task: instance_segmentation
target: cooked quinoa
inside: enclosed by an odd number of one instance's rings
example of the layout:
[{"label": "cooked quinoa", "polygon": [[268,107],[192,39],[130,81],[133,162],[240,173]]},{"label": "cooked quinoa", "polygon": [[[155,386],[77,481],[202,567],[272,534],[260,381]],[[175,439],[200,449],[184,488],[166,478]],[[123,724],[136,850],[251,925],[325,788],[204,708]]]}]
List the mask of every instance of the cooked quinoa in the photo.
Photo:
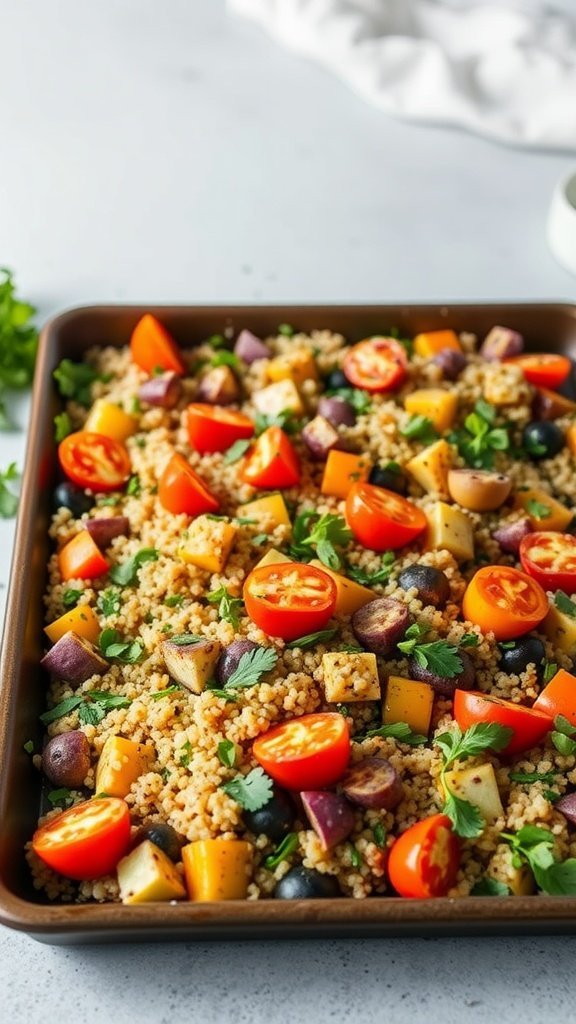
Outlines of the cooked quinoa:
[{"label": "cooked quinoa", "polygon": [[[239,605],[238,626],[220,617],[218,602],[206,597],[222,588],[239,599],[249,573],[271,548],[286,553],[292,526],[242,515],[241,506],[271,492],[254,488],[242,479],[244,458],[229,462],[220,452],[201,455],[190,446],[183,413],[189,403],[199,401],[200,382],[216,350],[205,343],[182,350],[187,369],[179,403],[170,410],[135,400],[148,375],[132,360],[129,348],[98,347],[86,353],[86,362],[98,372],[90,396],[118,405],[135,419],[135,432],[125,440],[135,484],[111,495],[95,494],[91,511],[77,518],[64,506],[53,515],[44,620],[50,625],[66,612],[65,595],[72,587],[81,590],[79,605],[93,609],[101,627],[142,645],[141,657],[130,664],[111,658],[108,670],[75,686],[54,677],[47,687],[46,708],[54,708],[67,698],[101,690],[125,698],[125,706],[110,709],[96,725],[80,721],[77,708],[47,725],[48,738],[80,729],[90,744],[91,765],[82,787],[71,791],[67,802],[77,804],[94,795],[96,766],[107,738],[120,736],[147,746],[151,755],[126,796],[134,831],[151,822],[167,822],[189,844],[202,839],[245,839],[252,845],[248,899],[270,898],[279,880],[298,863],[335,878],[342,895],[358,898],[393,894],[386,872],[386,851],[407,828],[442,809],[441,752],[433,737],[454,728],[451,698],[435,694],[428,743],[415,747],[390,737],[361,738],[381,725],[388,677],[411,678],[408,657],[397,648],[387,656],[362,651],[347,615],[330,620],[335,634],[303,649],[263,632]],[[279,844],[246,828],[242,806],[222,789],[224,783],[257,767],[251,744],[272,726],[298,716],[321,711],[340,712],[351,726],[351,763],[375,756],[389,760],[402,780],[404,798],[391,810],[354,807],[354,827],[348,838],[327,851],[299,805],[292,831],[298,835],[293,851],[272,870],[263,863]],[[411,622],[426,628],[425,641],[443,640],[460,651],[463,637],[474,635],[477,645],[465,647],[475,670],[475,689],[530,707],[543,687],[541,666],[530,664],[518,675],[503,670],[501,648],[493,634],[462,618],[462,599],[468,583],[481,565],[518,565],[515,555],[504,553],[494,535],[496,528],[525,514],[513,504],[518,488],[537,488],[571,510],[576,504],[574,457],[566,445],[554,457],[531,461],[512,449],[494,451],[494,470],[511,477],[513,493],[503,506],[486,514],[460,508],[473,528],[474,558],[459,562],[447,548],[430,549],[423,537],[394,551],[388,579],[368,585],[376,597],[392,598],[406,606]],[[477,338],[468,333],[459,337],[468,362],[454,382],[446,381],[434,360],[411,354],[402,386],[392,393],[373,394],[353,425],[336,427],[344,446],[376,466],[405,466],[432,441],[404,435],[410,418],[403,405],[406,397],[421,388],[442,388],[457,397],[457,414],[451,429],[458,431],[481,399],[493,409],[496,425],[507,424],[516,447],[531,416],[534,391],[518,365],[487,361],[477,354]],[[450,896],[466,896],[487,875],[515,888],[510,846],[500,836],[532,823],[552,831],[558,859],[576,856],[576,837],[553,801],[576,785],[576,756],[559,754],[549,736],[541,745],[507,760],[487,750],[464,766],[493,765],[504,812],[475,838],[461,840],[461,864]],[[161,642],[184,633],[218,642],[225,651],[234,640],[247,639],[277,652],[277,664],[254,687],[236,690],[233,701],[209,684],[199,695],[173,683],[164,661]],[[269,360],[302,349],[312,354],[318,373],[298,382],[303,421],[314,418],[327,374],[341,367],[350,343],[338,333],[319,331],[265,339],[271,357],[241,366],[239,410],[251,418],[268,409],[262,393],[270,385]],[[104,553],[111,566],[121,565],[144,549],[154,549],[158,556],[141,563],[133,583],[116,586],[106,574],[94,579],[62,580],[58,553],[83,527],[87,518],[121,516],[129,518],[129,533],[113,538]],[[218,514],[235,527],[231,545],[220,520],[196,519],[164,509],[157,492],[160,478],[173,453],[180,452],[219,502]],[[301,462],[300,483],[281,490],[292,524],[303,511],[344,516],[345,499],[321,492],[325,461],[313,459],[300,431],[289,436]],[[36,888],[54,901],[118,901],[117,875],[76,883],[49,869],[28,846],[27,855]],[[399,573],[415,563],[444,572],[451,592],[444,608],[421,600],[416,589],[399,586]],[[368,577],[382,569],[382,555],[352,539],[343,550],[346,564]],[[407,498],[428,515],[438,502],[438,492],[426,490],[407,472]],[[225,563],[217,573],[196,566],[182,555],[184,547],[209,550]],[[536,628],[549,662],[570,671],[572,657]],[[65,406],[74,431],[82,430],[90,410],[71,399]],[[510,781],[510,772],[554,774],[554,783]],[[235,763],[229,768],[217,755],[223,741],[234,743]],[[457,446],[450,441],[452,466],[466,466]],[[569,413],[555,422],[565,432],[573,421]],[[121,598],[104,605],[102,594],[111,590]],[[62,811],[56,806],[39,821],[43,824]]]}]

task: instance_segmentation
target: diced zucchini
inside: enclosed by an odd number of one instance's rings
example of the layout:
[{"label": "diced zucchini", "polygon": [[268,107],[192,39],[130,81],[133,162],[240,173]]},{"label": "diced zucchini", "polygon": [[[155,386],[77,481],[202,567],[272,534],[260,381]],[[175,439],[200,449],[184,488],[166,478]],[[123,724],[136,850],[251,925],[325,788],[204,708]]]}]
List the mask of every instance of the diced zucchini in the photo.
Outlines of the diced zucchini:
[{"label": "diced zucchini", "polygon": [[442,433],[452,427],[456,415],[458,401],[455,393],[441,388],[424,388],[410,393],[406,396],[404,404],[406,411],[413,415],[422,415],[431,421],[438,432]]},{"label": "diced zucchini", "polygon": [[130,904],[154,901],[167,901],[186,897],[186,891],[176,867],[163,851],[149,840],[145,840],[118,863],[117,869],[120,897],[124,904]]},{"label": "diced zucchini", "polygon": [[95,789],[96,793],[104,793],[109,796],[122,798],[128,795],[132,785],[148,768],[153,756],[152,748],[120,736],[111,736],[106,739],[99,758],[96,771]]},{"label": "diced zucchini", "polygon": [[185,562],[214,573],[219,573],[223,571],[228,558],[238,530],[237,526],[224,520],[212,519],[206,515],[200,515],[193,520],[188,528],[185,542],[178,548],[178,555]]},{"label": "diced zucchini", "polygon": [[373,600],[377,595],[370,589],[349,579],[329,568],[317,559],[313,559],[309,564],[320,569],[328,574],[335,582],[337,589],[337,599],[335,609],[335,616],[350,616],[361,607]]},{"label": "diced zucchini", "polygon": [[[518,490],[514,496],[514,508],[525,510],[535,531],[564,531],[572,520],[574,516],[574,511],[567,508],[544,490],[539,488],[531,488],[524,490]],[[539,516],[534,515],[535,510],[543,515]]]},{"label": "diced zucchini", "polygon": [[468,561],[474,558],[474,541],[472,521],[465,513],[439,500],[431,510],[426,510],[426,515],[428,520],[427,547],[433,550],[447,549],[457,561]]},{"label": "diced zucchini", "polygon": [[252,400],[254,405],[258,412],[271,416],[275,416],[287,410],[299,415],[303,414],[304,408],[298,390],[292,379],[283,379],[253,393]]},{"label": "diced zucchini", "polygon": [[491,824],[504,814],[493,766],[488,763],[476,767],[455,769],[446,773],[445,780],[449,790],[456,797],[466,801],[477,807],[485,821]]},{"label": "diced zucchini", "polygon": [[289,515],[283,496],[279,494],[272,494],[245,504],[239,507],[237,511],[237,517],[257,520],[263,528],[271,530],[280,525],[290,527],[291,523]]},{"label": "diced zucchini", "polygon": [[354,702],[380,700],[381,692],[376,657],[373,653],[331,652],[323,655],[322,666],[324,677],[324,688],[326,700],[331,703],[340,702]]},{"label": "diced zucchini", "polygon": [[448,483],[448,473],[452,465],[453,457],[453,449],[443,438],[424,449],[407,463],[405,468],[426,492],[434,494],[443,499],[449,499]]},{"label": "diced zucchini", "polygon": [[383,724],[391,724],[405,721],[415,733],[427,735],[429,731],[434,697],[433,687],[426,683],[391,675],[388,679],[383,707]]},{"label": "diced zucchini", "polygon": [[291,379],[298,388],[308,379],[316,380],[318,375],[316,364],[313,354],[309,349],[299,348],[290,352],[282,354],[270,360],[267,369],[269,379],[275,382],[287,379]]},{"label": "diced zucchini", "polygon": [[242,840],[218,839],[206,839],[192,842],[182,848],[182,857],[189,896],[191,900],[206,902],[218,900],[246,899],[252,856],[252,844]]},{"label": "diced zucchini", "polygon": [[221,645],[218,641],[210,640],[202,640],[195,643],[181,644],[168,639],[161,642],[161,650],[168,673],[178,683],[184,686],[195,694],[201,694],[212,674],[222,650]]}]

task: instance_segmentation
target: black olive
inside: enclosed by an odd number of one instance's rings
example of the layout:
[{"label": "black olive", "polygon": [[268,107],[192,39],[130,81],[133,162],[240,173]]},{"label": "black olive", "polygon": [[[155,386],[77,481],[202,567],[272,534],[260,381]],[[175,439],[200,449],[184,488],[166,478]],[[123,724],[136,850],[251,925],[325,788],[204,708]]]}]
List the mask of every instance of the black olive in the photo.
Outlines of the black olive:
[{"label": "black olive", "polygon": [[554,422],[543,420],[529,423],[524,429],[522,437],[522,445],[531,459],[538,460],[552,458],[561,451],[565,444],[565,436],[561,428]]},{"label": "black olive", "polygon": [[389,468],[386,466],[376,465],[371,471],[368,479],[370,484],[389,490],[404,496],[407,492],[407,482],[406,475],[400,467],[396,468]]},{"label": "black olive", "polygon": [[274,788],[272,798],[262,807],[256,811],[244,811],[243,820],[247,828],[256,835],[263,834],[275,842],[281,841],[292,829],[296,815],[294,806],[288,795],[280,789]]},{"label": "black olive", "polygon": [[541,640],[534,636],[526,635],[510,642],[511,646],[504,644],[500,647],[501,652],[500,661],[502,669],[508,673],[518,675],[525,671],[530,662],[535,665],[539,674],[541,674],[545,657],[545,647]]},{"label": "black olive", "polygon": [[334,876],[321,873],[315,870],[298,865],[292,868],[277,884],[273,892],[274,897],[280,899],[299,899],[332,898],[342,895],[339,886]]},{"label": "black olive", "polygon": [[166,823],[160,822],[153,822],[141,827],[138,831],[133,842],[134,847],[145,841],[149,840],[167,855],[176,864],[181,858],[181,850],[185,840],[173,827]]},{"label": "black olive", "polygon": [[350,383],[344,374],[340,369],[333,369],[326,377],[324,381],[327,390],[332,390],[350,387]]},{"label": "black olive", "polygon": [[68,481],[63,481],[56,486],[53,493],[53,504],[55,509],[62,507],[68,508],[76,518],[90,511],[94,504],[94,498],[87,496],[83,490]]},{"label": "black olive", "polygon": [[404,590],[415,588],[421,601],[426,604],[441,608],[445,606],[450,596],[450,589],[449,582],[444,572],[433,567],[420,564],[414,564],[401,571],[398,578],[398,584]]}]

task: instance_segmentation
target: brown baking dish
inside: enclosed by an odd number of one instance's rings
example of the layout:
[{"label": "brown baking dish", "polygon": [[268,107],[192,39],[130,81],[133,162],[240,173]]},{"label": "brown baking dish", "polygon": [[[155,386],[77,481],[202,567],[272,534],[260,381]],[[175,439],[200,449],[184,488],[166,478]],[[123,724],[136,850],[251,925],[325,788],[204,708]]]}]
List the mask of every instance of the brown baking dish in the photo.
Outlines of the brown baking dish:
[{"label": "brown baking dish", "polygon": [[52,371],[63,357],[80,360],[88,347],[103,343],[121,346],[127,343],[133,326],[145,310],[155,312],[183,346],[191,346],[213,332],[246,327],[261,335],[272,333],[280,322],[289,322],[304,330],[325,328],[341,332],[353,341],[396,327],[404,334],[445,327],[485,334],[493,324],[506,324],[525,334],[529,350],[561,351],[576,357],[576,304],[491,304],[443,306],[166,307],[148,310],[143,307],[88,307],[66,312],[49,323],[42,334],[32,405],[28,448],[14,551],[0,671],[0,921],[45,942],[62,943],[126,940],[454,934],[576,931],[576,898],[550,897],[440,899],[425,901],[383,898],[300,901],[278,901],[120,905],[50,905],[33,890],[22,850],[37,822],[41,781],[22,745],[31,738],[38,750],[42,737],[38,716],[45,708],[45,680],[38,664],[42,653],[43,595],[49,545],[47,533],[56,460],[52,420],[60,406],[52,381]]}]

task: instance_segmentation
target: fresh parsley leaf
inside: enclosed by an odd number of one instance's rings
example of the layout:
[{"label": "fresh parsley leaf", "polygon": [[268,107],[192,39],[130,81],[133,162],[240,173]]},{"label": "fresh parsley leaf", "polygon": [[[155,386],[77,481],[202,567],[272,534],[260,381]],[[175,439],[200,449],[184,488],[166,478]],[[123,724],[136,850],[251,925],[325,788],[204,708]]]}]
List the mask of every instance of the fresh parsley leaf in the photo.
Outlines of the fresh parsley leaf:
[{"label": "fresh parsley leaf", "polygon": [[571,724],[568,719],[561,715],[557,715],[554,720],[555,731],[551,732],[551,739],[556,749],[564,756],[570,756],[576,753],[576,729]]},{"label": "fresh parsley leaf", "polygon": [[117,630],[113,629],[106,629],[100,634],[99,643],[99,647],[102,654],[108,659],[114,659],[125,664],[133,664],[139,661],[144,651],[144,646],[140,640],[125,640]]},{"label": "fresh parsley leaf", "polygon": [[508,450],[510,446],[510,438],[508,430],[503,427],[495,428],[496,410],[481,399],[476,405],[474,412],[467,416],[463,428],[453,432],[449,437],[450,442],[456,445],[460,454],[468,465],[475,468],[491,469],[494,464],[494,452]]},{"label": "fresh parsley leaf", "polygon": [[463,663],[456,646],[444,640],[428,642],[421,642],[421,638],[429,631],[427,627],[414,623],[408,629],[405,634],[405,639],[397,645],[400,651],[414,658],[418,665],[444,678],[452,678],[463,671]]},{"label": "fresh parsley leaf", "polygon": [[125,562],[112,567],[109,572],[109,576],[114,582],[120,586],[130,586],[136,584],[140,567],[146,562],[157,560],[159,553],[157,549],[153,548],[142,549]]},{"label": "fresh parsley leaf", "polygon": [[225,767],[232,768],[235,766],[237,752],[235,743],[224,738],[217,746],[217,754],[220,761]]},{"label": "fresh parsley leaf", "polygon": [[303,422],[296,414],[293,410],[281,410],[279,413],[274,415],[261,413],[257,413],[254,420],[255,430],[255,434],[258,436],[271,426],[278,426],[286,433],[291,435],[299,433],[303,427]]},{"label": "fresh parsley leaf", "polygon": [[209,365],[212,367],[227,366],[233,369],[239,368],[241,364],[238,356],[224,348],[221,348],[209,361]]},{"label": "fresh parsley leaf", "polygon": [[207,599],[210,603],[218,603],[218,611],[220,618],[230,623],[236,628],[239,623],[240,610],[243,606],[242,599],[231,596],[228,590],[223,585],[220,588],[206,595]]},{"label": "fresh parsley leaf", "polygon": [[343,643],[339,645],[339,651],[346,653],[363,653],[365,649],[356,644]]},{"label": "fresh parsley leaf", "polygon": [[75,401],[86,408],[90,406],[92,399],[91,386],[100,376],[94,368],[85,362],[76,363],[69,359],[65,358],[60,363],[53,374],[58,386],[60,394],[64,397]]},{"label": "fresh parsley leaf", "polygon": [[68,588],[63,591],[62,602],[64,609],[71,609],[77,606],[83,591],[76,588]]},{"label": "fresh parsley leaf", "polygon": [[173,684],[164,689],[153,693],[150,695],[152,700],[156,701],[170,695],[181,693],[181,689],[179,685]]},{"label": "fresh parsley leaf", "polygon": [[362,865],[362,858],[360,853],[354,844],[350,842],[349,846],[351,862],[352,866],[356,869],[360,869]]},{"label": "fresh parsley leaf", "polygon": [[252,545],[259,546],[267,542],[269,536],[265,533],[261,533],[252,537],[251,541]]},{"label": "fresh parsley leaf", "polygon": [[496,879],[486,875],[480,881],[476,883],[470,893],[473,896],[504,896],[511,895],[510,889],[502,882]]},{"label": "fresh parsley leaf", "polygon": [[434,739],[434,744],[440,748],[443,760],[440,779],[445,796],[443,812],[451,819],[455,833],[464,838],[477,838],[483,831],[485,823],[477,807],[469,802],[458,797],[451,791],[446,779],[446,773],[456,761],[465,760],[487,750],[499,751],[507,745],[513,734],[513,730],[494,723],[477,723],[463,733],[457,725],[452,731],[441,734]]},{"label": "fresh parsley leaf", "polygon": [[66,698],[55,707],[40,716],[42,723],[47,725],[69,714],[77,708],[80,721],[84,724],[97,725],[111,709],[128,707],[132,701],[122,695],[112,694],[106,691],[91,691],[82,695]]},{"label": "fresh parsley leaf", "polygon": [[310,559],[310,548],[315,549],[318,559],[331,569],[338,570],[342,565],[342,558],[340,553],[337,549],[348,545],[354,536],[342,516],[327,513],[320,516],[311,510],[305,510],[296,517],[293,526],[293,540],[288,552],[297,558]]},{"label": "fresh parsley leaf", "polygon": [[120,592],[114,588],[108,588],[99,593],[97,599],[97,609],[106,617],[113,615],[119,614],[121,609],[121,596]]},{"label": "fresh parsley leaf", "polygon": [[30,755],[34,753],[34,744],[32,740],[28,740],[23,744],[23,748],[26,753]]},{"label": "fresh parsley leaf", "polygon": [[73,802],[73,798],[69,789],[63,787],[49,792],[48,791],[47,798],[53,807],[67,808],[71,806]]},{"label": "fresh parsley leaf", "polygon": [[165,605],[171,608],[176,607],[180,607],[183,605],[185,598],[183,594],[176,594],[172,595],[168,595],[164,600]]},{"label": "fresh parsley leaf", "polygon": [[348,563],[346,567],[346,575],[354,581],[362,585],[371,586],[387,583],[390,577],[391,569],[395,559],[394,552],[390,551],[383,554],[380,568],[372,572],[368,572],[360,567]]},{"label": "fresh parsley leaf", "polygon": [[479,643],[479,639],[477,634],[464,634],[461,638],[459,643],[461,647],[478,647]]},{"label": "fresh parsley leaf", "polygon": [[291,641],[286,644],[287,649],[297,649],[306,650],[320,643],[324,643],[330,641],[338,632],[338,628],[330,628],[306,635],[296,640]]},{"label": "fresh parsley leaf", "polygon": [[415,440],[420,441],[424,444],[429,444],[438,439],[439,435],[433,423],[429,418],[422,415],[411,415],[404,427],[400,428],[400,433],[409,440]]},{"label": "fresh parsley leaf", "polygon": [[15,462],[11,462],[4,472],[0,472],[0,518],[13,518],[16,514],[18,507],[19,499],[6,484],[13,481],[20,477]]},{"label": "fresh parsley leaf", "polygon": [[377,846],[382,849],[385,848],[386,842],[386,830],[381,822],[377,822],[373,827],[374,840]]},{"label": "fresh parsley leaf", "polygon": [[551,515],[551,508],[548,506],[534,499],[529,499],[526,503],[526,511],[534,518],[539,520],[544,519]]},{"label": "fresh parsley leaf", "polygon": [[235,702],[239,699],[233,692],[229,692],[221,688],[219,688],[214,685],[207,684],[205,689],[211,693],[227,702]]},{"label": "fresh parsley leaf", "polygon": [[278,334],[282,336],[288,337],[292,337],[295,333],[295,328],[287,323],[281,323],[278,327]]},{"label": "fresh parsley leaf", "polygon": [[73,426],[69,414],[65,411],[54,416],[55,438],[56,443],[59,443],[73,431]]},{"label": "fresh parsley leaf", "polygon": [[576,603],[561,590],[557,590],[554,597],[554,603],[557,609],[571,618],[576,618]]},{"label": "fresh parsley leaf", "polygon": [[221,786],[222,790],[232,799],[236,801],[243,809],[250,811],[257,811],[267,804],[272,797],[273,787],[272,779],[266,775],[261,767],[256,767],[245,776],[241,774]]},{"label": "fresh parsley leaf", "polygon": [[558,667],[557,663],[551,662],[545,662],[543,670],[543,680],[544,686],[551,681],[551,680],[558,671]]},{"label": "fresh parsley leaf", "polygon": [[496,418],[496,411],[495,407],[491,405],[483,399],[479,399],[475,405],[475,412],[490,425],[494,425]]},{"label": "fresh parsley leaf", "polygon": [[32,382],[38,343],[38,331],[30,322],[36,311],[32,305],[16,297],[16,289],[12,272],[6,268],[0,268],[0,385],[18,389],[26,387]]},{"label": "fresh parsley leaf", "polygon": [[53,708],[39,716],[42,723],[47,725],[69,714],[78,708],[82,701],[82,697],[78,696],[73,696],[64,699]]},{"label": "fresh parsley leaf", "polygon": [[454,831],[459,837],[474,839],[481,835],[485,826],[485,822],[476,806],[458,797],[447,788],[443,809],[443,813],[447,815],[452,822]]},{"label": "fresh parsley leaf", "polygon": [[290,857],[293,852],[295,852],[299,845],[299,838],[297,833],[293,832],[286,835],[279,844],[274,852],[266,857],[264,861],[264,867],[268,870],[273,871],[281,863]]},{"label": "fresh parsley leaf", "polygon": [[273,648],[258,647],[243,653],[236,668],[224,685],[224,690],[233,689],[250,688],[258,683],[262,675],[272,670],[276,664],[279,657]]},{"label": "fresh parsley leaf", "polygon": [[510,844],[513,854],[513,862],[517,867],[526,862],[531,869],[538,887],[542,892],[552,895],[576,895],[576,858],[570,858],[562,862],[556,861],[552,849],[555,839],[550,831],[536,826],[525,826],[516,833],[501,833],[501,838]]},{"label": "fresh parsley leaf", "polygon": [[193,753],[193,748],[191,742],[187,739],[179,751],[179,764],[183,767],[188,767]]},{"label": "fresh parsley leaf", "polygon": [[139,497],[142,492],[142,488],[139,476],[135,475],[131,475],[128,481],[126,489],[127,494],[135,497]]},{"label": "fresh parsley leaf", "polygon": [[383,725],[375,729],[369,731],[363,736],[355,737],[355,741],[359,742],[367,738],[378,737],[395,739],[410,746],[418,746],[425,745],[428,741],[427,736],[413,732],[410,726],[405,722],[398,722]]},{"label": "fresh parsley leaf", "polygon": [[531,772],[511,771],[509,774],[510,781],[526,784],[530,784],[538,782],[544,782],[553,784],[557,776],[557,772],[547,772],[543,773],[535,772]]},{"label": "fresh parsley leaf", "polygon": [[223,462],[227,465],[232,464],[240,460],[244,455],[250,446],[250,440],[241,439],[234,442],[224,453]]},{"label": "fresh parsley leaf", "polygon": [[201,642],[206,638],[200,635],[184,633],[175,635],[170,638],[170,643],[177,646],[187,646]]},{"label": "fresh parsley leaf", "polygon": [[362,415],[370,411],[372,407],[372,402],[369,393],[363,390],[350,387],[340,387],[326,390],[326,396],[331,397],[338,397],[348,402],[353,408],[357,415]]}]

